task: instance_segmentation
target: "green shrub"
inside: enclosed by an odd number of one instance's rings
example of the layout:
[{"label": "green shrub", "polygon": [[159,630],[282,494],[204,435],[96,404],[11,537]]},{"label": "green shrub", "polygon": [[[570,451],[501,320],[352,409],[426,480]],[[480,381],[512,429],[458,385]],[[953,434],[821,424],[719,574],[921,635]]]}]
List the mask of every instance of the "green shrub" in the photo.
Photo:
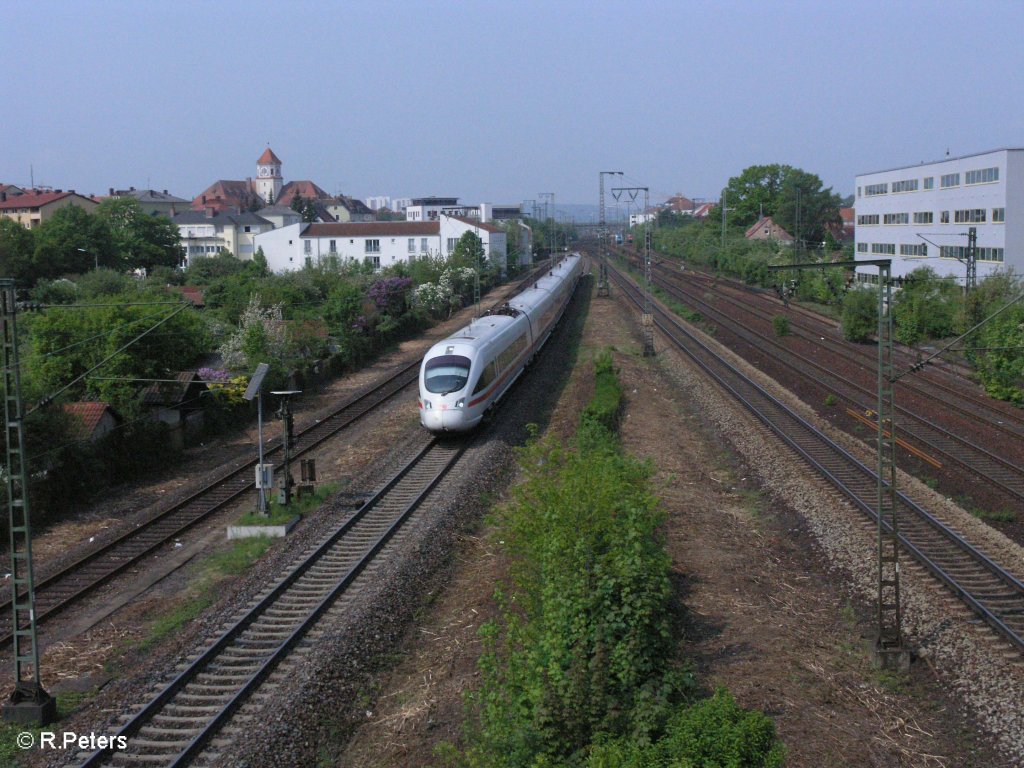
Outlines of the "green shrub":
[{"label": "green shrub", "polygon": [[587,768],[779,768],[784,765],[785,750],[777,740],[773,722],[761,712],[742,710],[726,690],[720,688],[713,696],[677,711],[669,723],[664,736],[653,744],[644,745],[630,739],[608,740],[595,745],[588,757]]},{"label": "green shrub", "polygon": [[595,357],[595,389],[594,396],[584,409],[581,416],[581,423],[595,422],[610,432],[617,431],[622,399],[621,388],[610,351],[605,350]]},{"label": "green shrub", "polygon": [[789,318],[782,315],[777,315],[773,317],[772,323],[775,336],[782,337],[789,335],[790,329]]},{"label": "green shrub", "polygon": [[877,310],[877,290],[873,288],[861,288],[848,291],[843,300],[841,322],[843,335],[846,340],[857,342],[865,342],[870,340],[877,330],[878,315]]}]

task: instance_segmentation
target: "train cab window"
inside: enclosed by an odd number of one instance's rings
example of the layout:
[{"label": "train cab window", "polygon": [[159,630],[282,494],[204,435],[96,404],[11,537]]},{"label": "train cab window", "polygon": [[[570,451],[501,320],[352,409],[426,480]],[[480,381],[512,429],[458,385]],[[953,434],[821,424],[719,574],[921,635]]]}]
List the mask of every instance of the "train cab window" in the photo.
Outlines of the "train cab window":
[{"label": "train cab window", "polygon": [[495,365],[493,361],[484,368],[481,374],[476,386],[473,391],[473,395],[476,395],[482,392],[493,382],[496,377]]},{"label": "train cab window", "polygon": [[468,380],[470,369],[470,360],[464,356],[456,355],[441,355],[427,361],[424,374],[424,384],[427,390],[432,393],[448,394],[459,391],[464,388]]}]

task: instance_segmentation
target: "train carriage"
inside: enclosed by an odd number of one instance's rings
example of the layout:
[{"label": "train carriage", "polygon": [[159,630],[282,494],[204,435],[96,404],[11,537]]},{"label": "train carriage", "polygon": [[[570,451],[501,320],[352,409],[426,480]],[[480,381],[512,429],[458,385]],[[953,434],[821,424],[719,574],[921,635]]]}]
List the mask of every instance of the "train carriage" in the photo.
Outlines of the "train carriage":
[{"label": "train carriage", "polygon": [[432,347],[424,358],[419,375],[419,403],[421,424],[432,432],[462,432],[471,430],[481,421],[485,413],[499,401],[547,339],[563,313],[582,271],[582,256],[571,253],[531,287],[519,294],[499,309],[478,319]]}]

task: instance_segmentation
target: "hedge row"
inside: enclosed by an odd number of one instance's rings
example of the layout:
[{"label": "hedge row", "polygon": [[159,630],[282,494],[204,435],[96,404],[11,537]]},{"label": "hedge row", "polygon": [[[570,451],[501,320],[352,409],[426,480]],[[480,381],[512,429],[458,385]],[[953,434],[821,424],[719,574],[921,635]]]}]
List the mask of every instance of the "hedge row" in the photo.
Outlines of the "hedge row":
[{"label": "hedge row", "polygon": [[511,578],[498,593],[502,616],[481,629],[485,650],[479,662],[481,685],[467,696],[470,714],[464,751],[442,750],[448,764],[474,767],[611,766],[781,766],[781,753],[771,721],[762,714],[742,711],[725,692],[700,701],[695,681],[678,655],[669,571],[671,563],[659,531],[664,516],[648,487],[652,466],[622,452],[616,432],[622,392],[609,352],[596,359],[596,394],[583,413],[577,436],[566,445],[548,437],[519,450],[524,479],[498,514],[497,538],[512,554]]}]

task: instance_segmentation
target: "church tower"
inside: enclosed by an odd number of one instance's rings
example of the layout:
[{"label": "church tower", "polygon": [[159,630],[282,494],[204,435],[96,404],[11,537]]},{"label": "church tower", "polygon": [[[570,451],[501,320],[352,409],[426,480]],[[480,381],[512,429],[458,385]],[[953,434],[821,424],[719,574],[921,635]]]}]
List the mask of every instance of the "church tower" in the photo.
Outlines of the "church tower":
[{"label": "church tower", "polygon": [[255,190],[267,204],[276,203],[279,198],[283,184],[283,178],[281,172],[282,162],[268,146],[257,162],[257,177],[255,183]]}]

